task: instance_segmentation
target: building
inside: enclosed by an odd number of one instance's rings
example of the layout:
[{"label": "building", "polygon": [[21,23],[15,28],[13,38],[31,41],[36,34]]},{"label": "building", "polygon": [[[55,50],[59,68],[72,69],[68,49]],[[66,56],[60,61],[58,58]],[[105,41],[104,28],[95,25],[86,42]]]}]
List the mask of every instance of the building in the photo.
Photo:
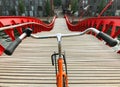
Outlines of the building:
[{"label": "building", "polygon": [[[6,16],[11,15],[16,15],[16,16],[20,15],[29,16],[33,16],[37,17],[46,16],[46,11],[45,6],[46,8],[46,1],[48,0],[0,0],[0,15],[5,15],[3,16],[8,15]],[[54,11],[53,0],[49,0],[51,10],[50,11],[51,15],[53,15]]]},{"label": "building", "polygon": [[25,11],[25,15],[30,16],[34,16],[39,17],[44,16],[46,12],[45,11],[45,0],[24,0]]},{"label": "building", "polygon": [[115,0],[114,5],[114,9],[112,10],[115,10],[115,14],[116,16],[120,16],[120,0]]}]

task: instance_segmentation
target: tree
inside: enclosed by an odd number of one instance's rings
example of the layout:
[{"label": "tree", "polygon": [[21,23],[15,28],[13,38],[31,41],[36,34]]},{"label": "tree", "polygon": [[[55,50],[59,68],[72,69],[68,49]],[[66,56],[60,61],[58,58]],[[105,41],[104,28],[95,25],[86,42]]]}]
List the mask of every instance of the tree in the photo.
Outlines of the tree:
[{"label": "tree", "polygon": [[46,16],[50,16],[50,13],[51,9],[49,0],[47,0],[45,10],[46,8]]},{"label": "tree", "polygon": [[73,14],[78,10],[78,0],[72,0],[71,3],[71,10]]},{"label": "tree", "polygon": [[25,9],[23,0],[19,0],[19,5],[18,6],[19,10],[19,14],[22,15],[25,11]]},{"label": "tree", "polygon": [[98,13],[100,13],[102,11],[106,4],[106,0],[101,0],[101,1],[98,7]]},{"label": "tree", "polygon": [[10,11],[10,15],[16,15],[16,13],[15,8],[11,8]]},{"label": "tree", "polygon": [[60,6],[62,2],[61,0],[54,0],[54,6]]}]

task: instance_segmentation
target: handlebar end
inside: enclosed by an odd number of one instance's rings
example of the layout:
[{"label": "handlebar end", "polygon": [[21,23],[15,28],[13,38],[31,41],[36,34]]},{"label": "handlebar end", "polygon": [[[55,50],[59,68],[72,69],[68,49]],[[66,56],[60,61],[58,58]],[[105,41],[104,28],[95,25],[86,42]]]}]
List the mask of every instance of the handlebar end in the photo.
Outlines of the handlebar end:
[{"label": "handlebar end", "polygon": [[103,39],[109,46],[113,47],[117,45],[118,43],[118,41],[113,39],[113,38],[106,34],[102,32],[100,32],[100,34],[99,32],[97,36],[99,39],[99,37]]},{"label": "handlebar end", "polygon": [[12,55],[17,46],[21,43],[22,40],[18,38],[13,42],[5,49],[4,53],[8,55]]}]

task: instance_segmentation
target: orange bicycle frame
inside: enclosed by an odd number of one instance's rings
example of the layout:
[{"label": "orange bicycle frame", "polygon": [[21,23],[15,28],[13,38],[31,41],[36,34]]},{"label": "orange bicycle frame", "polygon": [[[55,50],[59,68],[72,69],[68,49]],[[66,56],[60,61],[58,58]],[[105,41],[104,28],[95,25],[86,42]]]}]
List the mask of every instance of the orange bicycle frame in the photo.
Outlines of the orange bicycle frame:
[{"label": "orange bicycle frame", "polygon": [[64,83],[63,85],[64,81],[63,83],[64,80],[62,79],[65,79],[65,87],[68,87],[68,79],[66,74],[63,70],[63,60],[64,59],[60,58],[58,60],[58,72],[56,76],[57,87],[63,87]]}]

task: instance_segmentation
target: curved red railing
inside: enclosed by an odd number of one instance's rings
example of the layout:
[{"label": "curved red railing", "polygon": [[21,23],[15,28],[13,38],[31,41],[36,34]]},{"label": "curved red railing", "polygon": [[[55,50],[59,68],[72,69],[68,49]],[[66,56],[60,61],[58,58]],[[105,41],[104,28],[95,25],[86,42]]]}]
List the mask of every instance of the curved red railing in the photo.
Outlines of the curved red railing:
[{"label": "curved red railing", "polygon": [[[116,38],[118,38],[120,35],[120,17],[107,17],[109,16],[103,17],[95,17],[84,19],[81,21],[80,21],[76,24],[72,24],[69,19],[67,15],[65,15],[66,22],[69,29],[69,30],[74,31],[83,31],[87,29],[88,28],[93,27],[105,33],[109,33],[111,37]],[[117,52],[120,53],[120,51]]]},{"label": "curved red railing", "polygon": [[[31,17],[27,17],[17,16],[1,16],[0,19],[0,31],[2,31],[6,33],[11,39],[13,42],[15,40],[15,36],[14,31],[17,30],[17,32],[21,35],[24,29],[28,27],[32,29],[33,29],[33,33],[37,33],[43,31],[48,31],[52,30],[53,26],[54,28],[54,24],[56,17],[55,15],[54,17],[50,24],[47,24],[42,21],[39,19]],[[5,48],[0,44],[0,55],[4,52]]]}]

